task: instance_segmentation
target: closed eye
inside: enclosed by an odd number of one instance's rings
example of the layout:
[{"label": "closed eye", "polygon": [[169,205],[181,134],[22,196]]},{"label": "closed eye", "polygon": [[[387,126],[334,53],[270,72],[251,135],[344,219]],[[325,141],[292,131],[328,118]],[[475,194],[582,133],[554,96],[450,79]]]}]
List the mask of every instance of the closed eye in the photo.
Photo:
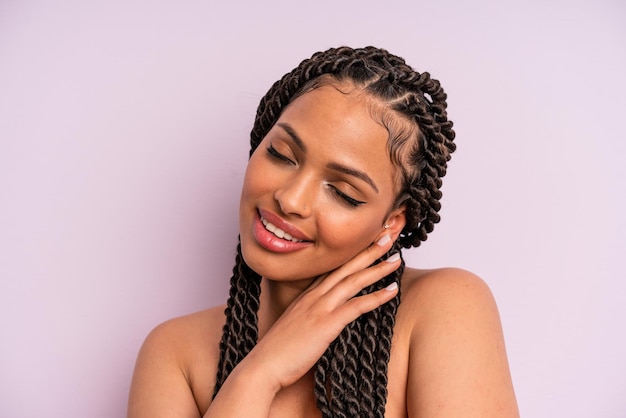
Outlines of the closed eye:
[{"label": "closed eye", "polygon": [[267,148],[267,154],[272,158],[279,161],[290,164],[291,165],[296,165],[296,163],[292,160],[279,152],[270,144]]},{"label": "closed eye", "polygon": [[[343,203],[349,206],[354,208],[366,203],[366,202],[355,199],[350,196],[331,184],[327,184],[327,187],[335,197]],[[266,147],[267,154],[270,158],[280,162],[295,166],[297,163],[277,150],[271,144]]]},{"label": "closed eye", "polygon": [[328,187],[336,197],[340,199],[345,203],[352,207],[357,207],[367,202],[361,201],[360,201],[351,197],[334,186],[328,183]]}]

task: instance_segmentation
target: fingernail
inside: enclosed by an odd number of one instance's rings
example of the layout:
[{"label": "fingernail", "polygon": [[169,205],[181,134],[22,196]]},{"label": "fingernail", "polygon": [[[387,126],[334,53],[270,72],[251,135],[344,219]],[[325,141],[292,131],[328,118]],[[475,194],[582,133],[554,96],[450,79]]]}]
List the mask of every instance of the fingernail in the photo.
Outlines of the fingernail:
[{"label": "fingernail", "polygon": [[387,259],[386,258],[386,262],[391,263],[392,263],[398,260],[400,257],[399,253],[395,253],[392,255]]},{"label": "fingernail", "polygon": [[385,288],[385,290],[390,291],[394,291],[396,290],[398,286],[397,282],[393,282]]},{"label": "fingernail", "polygon": [[388,243],[391,239],[390,235],[389,234],[385,234],[377,241],[377,245],[382,246],[383,246]]}]

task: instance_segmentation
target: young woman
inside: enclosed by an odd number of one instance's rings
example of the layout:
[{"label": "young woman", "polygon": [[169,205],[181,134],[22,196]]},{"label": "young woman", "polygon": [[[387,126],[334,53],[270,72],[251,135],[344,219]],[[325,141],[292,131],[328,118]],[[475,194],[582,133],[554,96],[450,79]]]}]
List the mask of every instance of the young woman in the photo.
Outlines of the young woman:
[{"label": "young woman", "polygon": [[228,304],[167,322],[150,333],[139,354],[129,400],[129,418],[190,417],[518,417],[497,310],[487,286],[472,273],[456,269],[422,270],[405,268],[400,249],[419,246],[439,219],[442,178],[454,147],[452,124],[446,117],[446,96],[438,82],[411,69],[402,59],[377,48],[352,49],[345,47],[317,53],[275,83],[260,103],[251,137],[251,154],[243,184],[240,206],[240,239]]}]

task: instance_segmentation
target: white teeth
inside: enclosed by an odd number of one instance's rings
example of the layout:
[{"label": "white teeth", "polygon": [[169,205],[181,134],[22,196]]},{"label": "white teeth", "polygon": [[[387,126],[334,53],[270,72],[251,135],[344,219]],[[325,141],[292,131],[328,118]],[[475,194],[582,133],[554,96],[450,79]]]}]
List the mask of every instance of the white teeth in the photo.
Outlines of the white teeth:
[{"label": "white teeth", "polygon": [[294,242],[301,242],[301,240],[296,239],[292,237],[292,236],[281,229],[277,227],[263,218],[261,218],[261,220],[266,229],[271,232],[278,237],[282,239],[288,240]]},{"label": "white teeth", "polygon": [[264,219],[264,224],[266,227],[270,232],[274,232],[277,229],[275,225],[272,224],[265,220]]}]

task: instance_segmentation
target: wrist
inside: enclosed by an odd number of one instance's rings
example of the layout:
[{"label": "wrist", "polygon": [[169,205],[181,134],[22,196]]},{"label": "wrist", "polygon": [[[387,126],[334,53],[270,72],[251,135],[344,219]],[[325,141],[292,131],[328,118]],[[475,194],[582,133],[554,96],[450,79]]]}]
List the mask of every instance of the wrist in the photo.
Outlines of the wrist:
[{"label": "wrist", "polygon": [[282,388],[280,381],[274,377],[273,372],[276,370],[268,362],[258,357],[253,349],[236,367],[231,374],[235,381],[240,381],[252,391],[259,392],[265,396],[271,396],[272,399]]},{"label": "wrist", "polygon": [[247,356],[235,367],[222,386],[203,418],[231,416],[244,417],[267,417],[271,408],[272,403],[280,387],[270,384],[266,371],[261,365],[249,360]]}]

